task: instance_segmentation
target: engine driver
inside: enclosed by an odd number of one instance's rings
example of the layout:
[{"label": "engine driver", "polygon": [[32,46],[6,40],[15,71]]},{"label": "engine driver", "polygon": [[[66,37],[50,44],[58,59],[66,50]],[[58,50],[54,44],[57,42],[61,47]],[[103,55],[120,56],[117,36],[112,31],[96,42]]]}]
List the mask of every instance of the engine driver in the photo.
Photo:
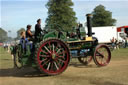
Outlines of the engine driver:
[{"label": "engine driver", "polygon": [[37,39],[37,36],[41,35],[41,31],[43,31],[41,28],[41,19],[39,19],[38,18],[37,23],[35,26],[35,39]]}]

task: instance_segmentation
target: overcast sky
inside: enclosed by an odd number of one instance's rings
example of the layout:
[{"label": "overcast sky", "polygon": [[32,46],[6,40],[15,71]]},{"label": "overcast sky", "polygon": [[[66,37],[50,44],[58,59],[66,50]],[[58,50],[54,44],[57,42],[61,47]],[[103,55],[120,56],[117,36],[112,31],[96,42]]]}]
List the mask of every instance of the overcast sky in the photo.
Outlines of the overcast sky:
[{"label": "overcast sky", "polygon": [[[16,31],[20,29],[21,28],[26,28],[27,23],[32,25],[32,30],[34,30],[34,25],[36,24],[36,20],[39,18],[41,18],[43,20],[42,23],[42,28],[45,24],[45,20],[47,17],[47,10],[45,6],[45,4],[49,1],[47,0],[1,0],[0,3],[0,27],[4,28],[6,31],[11,30],[11,33],[9,35],[13,37],[16,37]],[[121,26],[128,25],[128,0],[73,0],[74,4],[73,8],[76,13],[76,17],[78,18],[78,22],[86,22],[85,14],[90,13],[91,13],[96,6],[100,4],[104,5],[106,8],[106,10],[108,10],[112,12],[112,17],[118,20],[116,26]]]}]

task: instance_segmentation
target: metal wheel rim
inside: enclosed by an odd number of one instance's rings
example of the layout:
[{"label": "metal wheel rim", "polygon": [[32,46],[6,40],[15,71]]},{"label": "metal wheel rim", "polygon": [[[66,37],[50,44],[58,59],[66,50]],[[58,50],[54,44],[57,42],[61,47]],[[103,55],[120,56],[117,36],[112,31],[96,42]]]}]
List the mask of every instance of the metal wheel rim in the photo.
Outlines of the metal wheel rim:
[{"label": "metal wheel rim", "polygon": [[[94,56],[96,60],[96,62],[99,63],[97,64],[101,66],[105,66],[110,62],[111,56],[111,54],[109,48],[108,48],[104,45],[102,45],[97,48],[96,49]],[[106,53],[102,50],[98,50],[102,48],[103,48],[104,48],[105,51],[106,49]]]},{"label": "metal wheel rim", "polygon": [[58,40],[56,40],[52,39],[54,40],[49,40],[43,43],[40,47],[37,54],[37,60],[41,70],[48,74],[58,74],[62,72],[67,68],[69,61],[69,53],[68,49],[65,44]]},{"label": "metal wheel rim", "polygon": [[19,52],[18,52],[14,55],[14,59],[15,65],[17,68],[21,68],[22,67],[22,63],[19,58]]}]

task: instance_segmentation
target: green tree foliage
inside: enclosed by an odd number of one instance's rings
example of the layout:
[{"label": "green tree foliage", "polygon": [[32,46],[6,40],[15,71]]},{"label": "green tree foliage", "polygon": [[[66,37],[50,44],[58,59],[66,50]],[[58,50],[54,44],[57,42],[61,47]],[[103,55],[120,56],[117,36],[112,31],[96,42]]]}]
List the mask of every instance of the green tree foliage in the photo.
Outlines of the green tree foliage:
[{"label": "green tree foliage", "polygon": [[17,33],[17,38],[15,39],[20,39],[20,36],[21,32],[26,31],[24,30],[26,29],[22,28],[18,30]]},{"label": "green tree foliage", "polygon": [[0,42],[4,42],[9,38],[7,36],[7,32],[1,28],[0,29]]},{"label": "green tree foliage", "polygon": [[46,28],[53,29],[58,29],[66,31],[70,31],[72,28],[73,27],[76,25],[76,20],[77,18],[75,16],[75,11],[74,13],[73,8],[70,8],[74,5],[73,4],[72,0],[49,0],[47,4],[46,5],[47,9],[48,7],[48,18],[46,20]]},{"label": "green tree foliage", "polygon": [[106,8],[102,5],[99,5],[95,7],[92,13],[93,14],[92,21],[92,25],[93,27],[104,26],[114,26],[116,22],[116,19],[112,19],[112,12],[109,11],[105,9]]}]

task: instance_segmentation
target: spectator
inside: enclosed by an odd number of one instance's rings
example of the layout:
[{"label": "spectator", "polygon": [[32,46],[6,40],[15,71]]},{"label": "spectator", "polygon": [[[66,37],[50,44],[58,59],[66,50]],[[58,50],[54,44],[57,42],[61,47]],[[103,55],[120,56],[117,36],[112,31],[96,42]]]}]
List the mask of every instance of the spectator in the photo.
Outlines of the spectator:
[{"label": "spectator", "polygon": [[127,38],[123,39],[125,40],[125,44],[124,48],[128,47],[127,46]]},{"label": "spectator", "polygon": [[115,48],[119,50],[119,43],[117,39],[115,39]]},{"label": "spectator", "polygon": [[115,38],[113,37],[111,41],[113,49],[115,49]]}]

